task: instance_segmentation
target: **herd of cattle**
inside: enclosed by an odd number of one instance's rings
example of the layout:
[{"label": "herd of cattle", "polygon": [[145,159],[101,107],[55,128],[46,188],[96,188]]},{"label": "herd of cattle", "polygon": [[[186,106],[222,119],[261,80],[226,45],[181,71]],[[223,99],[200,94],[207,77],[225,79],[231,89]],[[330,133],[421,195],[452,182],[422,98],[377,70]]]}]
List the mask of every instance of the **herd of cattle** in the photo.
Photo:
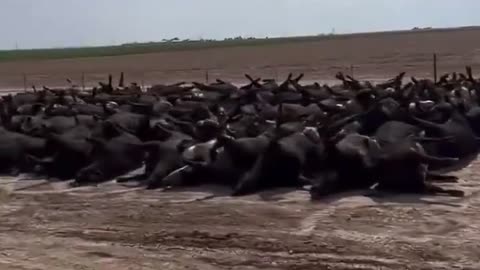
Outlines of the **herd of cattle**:
[{"label": "herd of cattle", "polygon": [[[224,185],[232,188],[232,195],[238,196],[276,187],[296,187],[310,190],[311,198],[320,198],[334,193],[358,189],[370,189],[403,193],[440,194],[463,197],[463,191],[443,188],[435,182],[457,182],[456,178],[443,173],[467,164],[476,158],[480,143],[480,80],[473,78],[471,68],[467,67],[465,73],[453,73],[442,76],[437,82],[428,79],[404,78],[404,72],[390,80],[377,84],[360,81],[340,73],[335,76],[339,81],[338,85],[300,84],[303,74],[295,78],[290,74],[284,82],[267,79],[262,80],[246,75],[250,83],[241,87],[221,80],[211,84],[194,83],[190,84],[156,85],[143,92],[135,83],[125,87],[122,74],[118,87],[112,85],[112,78],[90,91],[81,91],[73,87],[65,89],[43,89],[3,96],[0,105],[0,169],[3,173],[16,174],[23,172],[41,175],[49,179],[62,180],[75,179],[73,185],[92,185],[115,179],[119,181],[134,181],[149,189],[210,184]],[[143,174],[136,177],[118,177],[145,166]]]}]

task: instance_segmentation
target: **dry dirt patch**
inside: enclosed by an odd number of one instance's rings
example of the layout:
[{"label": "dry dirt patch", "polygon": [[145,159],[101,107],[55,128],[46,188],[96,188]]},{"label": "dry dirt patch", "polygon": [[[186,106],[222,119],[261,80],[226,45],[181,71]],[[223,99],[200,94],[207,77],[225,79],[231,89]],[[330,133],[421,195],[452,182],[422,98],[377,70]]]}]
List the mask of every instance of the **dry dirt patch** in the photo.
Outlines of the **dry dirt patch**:
[{"label": "dry dirt patch", "polygon": [[456,269],[479,269],[479,229],[478,214],[480,210],[479,177],[475,171],[480,166],[477,162],[457,173],[461,178],[459,185],[468,193],[465,198],[398,196],[364,196],[365,192],[346,194],[314,203],[309,201],[309,196],[304,191],[278,190],[240,198],[230,198],[226,189],[211,187],[202,187],[198,189],[166,192],[127,188],[112,182],[95,187],[68,189],[65,183],[47,183],[29,180],[23,181],[2,180],[4,191],[2,195],[0,233],[0,267],[7,269],[245,269]]}]

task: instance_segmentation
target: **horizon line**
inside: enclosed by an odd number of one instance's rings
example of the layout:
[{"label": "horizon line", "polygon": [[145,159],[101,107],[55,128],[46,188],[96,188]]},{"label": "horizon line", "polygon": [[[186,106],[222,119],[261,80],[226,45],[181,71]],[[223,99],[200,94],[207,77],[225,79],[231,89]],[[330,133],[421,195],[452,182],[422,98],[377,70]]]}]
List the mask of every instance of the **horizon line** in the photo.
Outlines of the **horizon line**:
[{"label": "horizon line", "polygon": [[[118,44],[112,44],[85,46],[43,47],[41,47],[6,49],[0,49],[0,52],[10,52],[33,51],[61,50],[76,49],[101,48],[129,46],[138,46],[152,44],[177,44],[188,43],[207,42],[218,43],[232,41],[267,40],[272,40],[291,39],[314,38],[324,38],[326,39],[334,37],[346,37],[360,35],[390,34],[407,33],[411,33],[445,31],[465,30],[480,29],[480,25],[464,25],[466,26],[443,27],[416,27],[409,29],[395,29],[376,31],[365,31],[345,33],[339,32],[321,33],[314,35],[296,35],[274,36],[257,37],[249,36],[240,36],[226,37],[222,39],[209,38],[193,39],[187,39],[189,38],[182,39],[177,37],[169,38],[165,38],[161,40],[153,41],[134,41]],[[16,47],[18,47],[18,43],[16,42]]]}]

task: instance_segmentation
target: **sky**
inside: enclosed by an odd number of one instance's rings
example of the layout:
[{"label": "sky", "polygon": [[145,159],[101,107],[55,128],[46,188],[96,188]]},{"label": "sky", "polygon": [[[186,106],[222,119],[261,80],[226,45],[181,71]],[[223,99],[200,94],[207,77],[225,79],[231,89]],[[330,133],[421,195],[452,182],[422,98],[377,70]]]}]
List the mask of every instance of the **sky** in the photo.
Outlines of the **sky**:
[{"label": "sky", "polygon": [[132,42],[158,41],[176,37],[183,39],[220,39],[238,36],[250,37],[314,35],[333,32],[344,33],[407,29],[415,27],[448,27],[474,25],[480,25],[480,1],[476,0],[303,0],[0,0],[0,49],[15,49],[111,45]]}]

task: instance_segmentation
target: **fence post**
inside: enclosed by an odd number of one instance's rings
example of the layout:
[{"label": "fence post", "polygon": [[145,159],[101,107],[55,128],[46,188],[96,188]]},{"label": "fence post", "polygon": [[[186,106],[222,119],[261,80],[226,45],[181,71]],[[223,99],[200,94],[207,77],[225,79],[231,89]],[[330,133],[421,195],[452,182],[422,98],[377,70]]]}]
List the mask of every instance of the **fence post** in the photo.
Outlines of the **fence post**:
[{"label": "fence post", "polygon": [[351,64],[350,67],[350,75],[353,79],[354,77],[354,65]]},{"label": "fence post", "polygon": [[435,52],[433,55],[433,69],[434,83],[437,83],[437,56]]},{"label": "fence post", "polygon": [[205,81],[208,85],[209,81],[209,73],[208,68],[205,73]]},{"label": "fence post", "polygon": [[28,91],[27,90],[27,76],[24,72],[23,74],[23,78],[24,92]]}]

